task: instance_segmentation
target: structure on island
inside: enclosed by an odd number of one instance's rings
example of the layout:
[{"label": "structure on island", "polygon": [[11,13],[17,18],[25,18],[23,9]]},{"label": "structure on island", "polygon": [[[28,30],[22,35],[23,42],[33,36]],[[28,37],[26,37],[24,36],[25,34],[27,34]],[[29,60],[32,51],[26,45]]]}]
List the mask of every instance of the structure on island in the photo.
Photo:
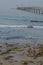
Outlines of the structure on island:
[{"label": "structure on island", "polygon": [[43,14],[43,7],[37,7],[33,6],[35,7],[17,7],[17,9],[30,12],[38,14]]}]

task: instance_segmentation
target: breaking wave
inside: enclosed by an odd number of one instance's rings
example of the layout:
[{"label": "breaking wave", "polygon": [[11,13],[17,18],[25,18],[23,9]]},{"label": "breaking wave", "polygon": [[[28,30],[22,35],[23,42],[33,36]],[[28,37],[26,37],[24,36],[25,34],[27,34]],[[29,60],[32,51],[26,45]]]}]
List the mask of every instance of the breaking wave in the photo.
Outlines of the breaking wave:
[{"label": "breaking wave", "polygon": [[25,28],[43,28],[43,26],[33,26],[29,25],[31,26],[27,25],[0,25],[0,27],[9,27],[20,28],[24,27]]}]

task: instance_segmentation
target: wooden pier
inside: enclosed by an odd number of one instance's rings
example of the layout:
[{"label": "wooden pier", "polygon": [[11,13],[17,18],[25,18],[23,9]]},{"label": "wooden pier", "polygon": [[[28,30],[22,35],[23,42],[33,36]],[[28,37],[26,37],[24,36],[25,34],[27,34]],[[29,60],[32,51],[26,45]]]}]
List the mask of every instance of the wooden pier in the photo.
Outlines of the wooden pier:
[{"label": "wooden pier", "polygon": [[38,14],[43,14],[43,7],[17,7],[17,9],[30,12]]}]

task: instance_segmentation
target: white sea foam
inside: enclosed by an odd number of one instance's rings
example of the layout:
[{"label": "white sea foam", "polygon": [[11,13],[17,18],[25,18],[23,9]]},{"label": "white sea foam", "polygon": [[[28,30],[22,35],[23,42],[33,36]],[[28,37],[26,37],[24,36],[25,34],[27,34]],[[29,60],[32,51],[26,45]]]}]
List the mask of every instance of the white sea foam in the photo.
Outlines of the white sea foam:
[{"label": "white sea foam", "polygon": [[33,28],[43,28],[43,26],[33,26]]},{"label": "white sea foam", "polygon": [[27,27],[27,25],[0,25],[0,27]]},{"label": "white sea foam", "polygon": [[25,28],[43,28],[43,26],[35,26],[23,25],[0,25],[0,27],[11,27],[20,28],[24,27]]}]

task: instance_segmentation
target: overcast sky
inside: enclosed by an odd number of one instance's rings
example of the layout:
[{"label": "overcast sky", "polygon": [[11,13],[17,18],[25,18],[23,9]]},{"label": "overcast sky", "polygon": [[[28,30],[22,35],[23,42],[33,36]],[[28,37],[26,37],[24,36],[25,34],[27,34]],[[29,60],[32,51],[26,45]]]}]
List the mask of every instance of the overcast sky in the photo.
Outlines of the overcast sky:
[{"label": "overcast sky", "polygon": [[43,6],[43,0],[0,0],[0,10],[6,10],[10,8],[14,8],[18,6]]}]

